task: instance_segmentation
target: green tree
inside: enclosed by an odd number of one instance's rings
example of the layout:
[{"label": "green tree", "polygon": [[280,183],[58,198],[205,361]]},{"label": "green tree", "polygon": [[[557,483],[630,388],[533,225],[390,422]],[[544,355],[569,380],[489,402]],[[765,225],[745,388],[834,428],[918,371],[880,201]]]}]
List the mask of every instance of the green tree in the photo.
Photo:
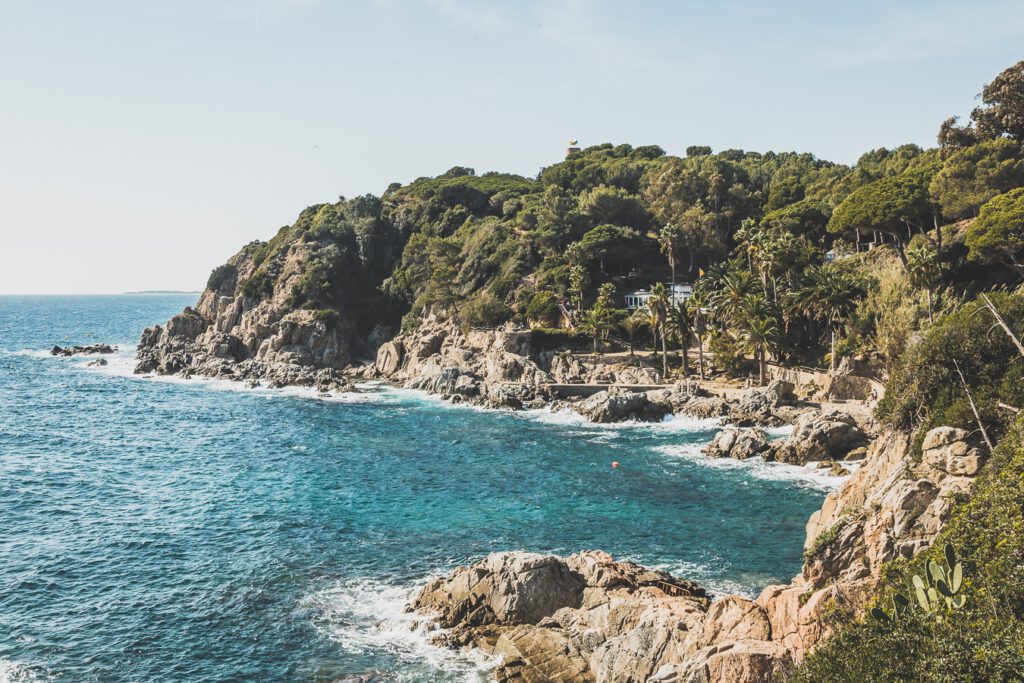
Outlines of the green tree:
[{"label": "green tree", "polygon": [[1021,258],[1021,253],[1024,249],[1024,188],[1020,188],[995,197],[982,207],[979,217],[967,231],[965,242],[969,249],[968,256],[971,260],[992,262],[1000,259],[1015,268],[1024,277],[1024,263]]},{"label": "green tree", "polygon": [[934,214],[928,192],[929,174],[916,171],[907,171],[897,176],[883,177],[856,190],[840,204],[835,209],[827,227],[830,232],[851,234],[860,229],[869,229],[888,235],[893,239],[902,263],[906,266],[905,244],[916,230],[924,234],[925,225]]},{"label": "green tree", "polygon": [[907,250],[908,268],[911,284],[924,290],[926,294],[928,310],[929,322],[934,323],[934,312],[933,293],[940,283],[942,275],[942,270],[936,249],[930,244],[923,242],[913,246]]},{"label": "green tree", "polygon": [[676,268],[677,250],[680,239],[679,229],[675,225],[667,224],[658,232],[658,241],[662,254],[667,258],[671,272],[671,280],[674,285],[676,282]]},{"label": "green tree", "polygon": [[779,333],[779,327],[775,317],[771,314],[767,303],[761,295],[750,295],[744,303],[738,338],[742,350],[752,355],[757,365],[759,384],[763,386],[766,382],[767,358],[768,354],[776,352]]},{"label": "green tree", "polygon": [[573,299],[573,303],[576,311],[582,312],[583,308],[583,293],[589,280],[586,269],[581,264],[577,264],[570,267],[569,278],[569,291],[570,295]]},{"label": "green tree", "polygon": [[623,317],[619,324],[620,329],[627,335],[630,356],[635,356],[635,338],[637,333],[649,325],[649,321],[641,308],[631,314]]},{"label": "green tree", "polygon": [[693,334],[693,323],[690,310],[684,302],[673,302],[667,307],[667,332],[679,342],[681,354],[681,365],[684,376],[688,377],[690,373],[688,353]]},{"label": "green tree", "polygon": [[971,117],[980,136],[984,138],[994,138],[1006,135],[1017,140],[1024,140],[1024,61],[1020,61],[1002,72],[990,83],[984,87],[981,96],[983,104],[972,111]]},{"label": "green tree", "polygon": [[856,276],[839,264],[829,263],[808,272],[802,285],[791,294],[791,305],[810,318],[825,323],[830,334],[830,370],[834,372],[836,365],[835,351],[837,340],[843,321],[851,315],[858,301],[866,293],[863,284]]},{"label": "green tree", "polygon": [[581,327],[593,335],[594,353],[601,353],[600,341],[605,337],[609,329],[614,326],[619,316],[619,311],[613,306],[614,296],[614,286],[610,283],[603,283],[599,289],[598,296],[593,306],[582,315],[580,319]]},{"label": "green tree", "polygon": [[711,300],[718,315],[731,325],[737,324],[742,305],[748,296],[758,292],[757,284],[752,273],[744,268],[732,267],[725,272],[714,285],[714,289]]},{"label": "green tree", "polygon": [[662,355],[662,377],[667,379],[668,373],[667,348],[667,318],[670,299],[668,290],[663,283],[659,282],[653,285],[651,289],[652,294],[647,304],[650,310],[649,316],[656,324],[655,326],[661,339]]},{"label": "green tree", "polygon": [[693,296],[686,302],[693,325],[694,334],[697,340],[698,356],[698,367],[699,377],[702,381],[706,379],[706,374],[704,350],[704,340],[708,331],[707,316],[710,310],[710,302],[707,293],[698,283],[694,288]]},{"label": "green tree", "polygon": [[982,142],[954,154],[947,159],[929,185],[929,191],[937,200],[944,216],[951,220],[975,216],[983,205],[994,196],[1024,185],[1024,153],[1019,142],[1004,137]]},{"label": "green tree", "polygon": [[647,225],[648,219],[648,214],[640,198],[619,187],[614,187],[603,184],[581,193],[579,197],[579,210],[590,218],[594,225],[607,224],[643,229]]}]

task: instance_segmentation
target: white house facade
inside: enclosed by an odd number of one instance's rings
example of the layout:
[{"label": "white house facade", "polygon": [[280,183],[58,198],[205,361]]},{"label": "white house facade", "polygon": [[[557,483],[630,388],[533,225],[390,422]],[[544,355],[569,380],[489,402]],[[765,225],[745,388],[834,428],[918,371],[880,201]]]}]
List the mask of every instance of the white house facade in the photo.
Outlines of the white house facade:
[{"label": "white house facade", "polygon": [[[666,289],[668,290],[670,303],[677,306],[693,296],[693,287],[688,283],[666,283]],[[652,296],[652,292],[646,289],[642,289],[628,293],[624,296],[625,304],[627,309],[634,310],[644,307]]]}]

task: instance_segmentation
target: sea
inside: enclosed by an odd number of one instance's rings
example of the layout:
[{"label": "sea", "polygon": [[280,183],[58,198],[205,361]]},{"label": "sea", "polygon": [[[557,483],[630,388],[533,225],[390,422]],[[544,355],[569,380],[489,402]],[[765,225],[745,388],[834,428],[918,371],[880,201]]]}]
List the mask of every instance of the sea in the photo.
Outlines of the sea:
[{"label": "sea", "polygon": [[[430,644],[430,624],[404,610],[412,595],[431,578],[499,550],[565,554],[595,548],[699,582],[713,593],[755,595],[767,584],[787,581],[799,571],[805,521],[840,480],[788,465],[708,459],[699,452],[719,428],[716,422],[676,416],[655,424],[593,425],[566,413],[492,411],[448,404],[425,394],[377,383],[362,384],[360,393],[325,397],[301,389],[247,389],[235,382],[133,375],[134,346],[142,330],[194,303],[196,295],[156,294],[109,296],[0,296],[0,683],[31,681],[149,682],[308,681],[487,681],[495,662],[479,653],[450,651]],[[119,347],[103,367],[87,365],[94,357],[53,357],[53,345],[101,343]]]}]

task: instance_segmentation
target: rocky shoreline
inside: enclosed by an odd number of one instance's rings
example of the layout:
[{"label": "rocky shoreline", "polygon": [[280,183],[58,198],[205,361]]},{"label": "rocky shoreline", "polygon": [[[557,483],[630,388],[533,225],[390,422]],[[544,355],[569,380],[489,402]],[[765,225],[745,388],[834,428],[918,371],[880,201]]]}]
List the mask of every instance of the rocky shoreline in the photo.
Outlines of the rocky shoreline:
[{"label": "rocky shoreline", "polygon": [[[272,316],[266,308],[250,309],[245,300],[205,292],[198,305],[145,332],[139,342],[136,372],[210,377],[272,387],[298,385],[326,392],[356,391],[356,381],[376,380],[428,392],[449,401],[491,408],[570,410],[593,422],[658,421],[672,414],[719,420],[724,425],[704,451],[709,457],[751,458],[822,467],[849,478],[808,521],[803,569],[789,584],[767,586],[755,600],[736,595],[713,597],[696,584],[612,558],[598,550],[562,558],[525,553],[498,553],[430,583],[409,607],[436,620],[438,645],[477,648],[503,657],[495,675],[500,681],[632,681],[669,682],[763,681],[797,662],[840,624],[861,613],[887,559],[909,557],[930,543],[946,520],[954,496],[968,491],[983,461],[982,452],[961,429],[937,428],[924,436],[922,457],[916,457],[909,435],[896,432],[873,433],[873,426],[842,410],[823,409],[791,382],[776,378],[768,386],[722,392],[689,380],[668,385],[656,371],[634,359],[610,359],[537,348],[529,330],[462,330],[450,322],[428,316],[415,330],[386,341],[381,334],[374,360],[354,363],[329,325],[306,310]],[[553,387],[598,389],[576,398],[561,397]],[[769,439],[766,428],[793,425],[786,438]]]},{"label": "rocky shoreline", "polygon": [[[430,393],[450,402],[496,409],[547,409],[554,412],[571,411],[592,422],[659,421],[674,415],[720,420],[726,426],[704,451],[709,457],[756,458],[798,465],[816,464],[840,475],[849,473],[851,463],[862,457],[870,433],[847,413],[822,410],[798,397],[794,384],[781,379],[724,397],[691,379],[667,385],[656,371],[635,360],[605,363],[600,357],[583,363],[572,353],[534,349],[529,330],[461,330],[449,321],[426,319],[415,332],[381,343],[374,361],[335,367],[319,367],[308,359],[331,355],[322,345],[331,338],[316,321],[300,324],[292,319],[267,328],[262,339],[251,329],[228,328],[218,319],[210,320],[196,310],[187,309],[164,325],[145,329],[138,345],[135,372],[205,377],[240,381],[251,387],[306,386],[322,393],[358,392],[357,381],[377,380]],[[578,385],[594,389],[590,395],[566,399],[552,390],[552,386],[574,387]],[[785,439],[769,440],[764,428],[793,425],[793,432]],[[221,304],[216,310],[231,311],[231,304]]]},{"label": "rocky shoreline", "polygon": [[808,521],[803,570],[788,584],[766,586],[754,600],[740,595],[712,596],[697,584],[627,562],[618,562],[602,551],[586,551],[565,558],[525,552],[496,553],[426,584],[407,609],[430,617],[438,630],[432,642],[443,647],[474,647],[501,658],[494,675],[497,681],[593,683],[759,683],[786,671],[843,623],[862,614],[880,577],[883,562],[899,557],[909,557],[930,544],[949,515],[954,496],[968,491],[984,459],[964,430],[941,427],[926,434],[922,459],[916,462],[906,434],[884,433],[867,448],[863,465]]}]

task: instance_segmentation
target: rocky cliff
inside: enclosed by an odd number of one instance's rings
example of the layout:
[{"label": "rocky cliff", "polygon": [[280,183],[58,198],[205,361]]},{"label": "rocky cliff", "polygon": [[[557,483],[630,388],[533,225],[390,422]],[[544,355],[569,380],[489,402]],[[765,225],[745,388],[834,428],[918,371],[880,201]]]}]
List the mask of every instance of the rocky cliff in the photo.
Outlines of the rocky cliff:
[{"label": "rocky cliff", "polygon": [[428,584],[409,608],[434,616],[440,629],[437,643],[453,647],[476,646],[503,658],[495,673],[498,681],[522,681],[690,683],[751,683],[770,680],[828,637],[837,626],[862,613],[880,577],[882,563],[897,557],[909,557],[930,543],[947,519],[955,495],[967,493],[984,459],[965,431],[943,427],[926,434],[921,461],[914,459],[907,435],[891,432],[878,437],[867,450],[862,467],[837,491],[829,495],[808,523],[804,568],[791,583],[766,587],[755,600],[734,594],[712,598],[695,584],[626,562],[616,562],[604,552],[588,552],[563,558],[524,553],[498,553]]},{"label": "rocky cliff", "polygon": [[386,298],[378,292],[379,278],[359,250],[357,233],[349,224],[358,219],[359,206],[348,203],[307,208],[293,226],[285,227],[272,241],[251,243],[213,272],[197,304],[172,317],[165,325],[145,329],[139,342],[136,372],[188,375],[192,374],[282,385],[315,386],[323,390],[352,390],[342,371],[359,354],[372,354],[385,335],[382,325],[390,321]]}]

